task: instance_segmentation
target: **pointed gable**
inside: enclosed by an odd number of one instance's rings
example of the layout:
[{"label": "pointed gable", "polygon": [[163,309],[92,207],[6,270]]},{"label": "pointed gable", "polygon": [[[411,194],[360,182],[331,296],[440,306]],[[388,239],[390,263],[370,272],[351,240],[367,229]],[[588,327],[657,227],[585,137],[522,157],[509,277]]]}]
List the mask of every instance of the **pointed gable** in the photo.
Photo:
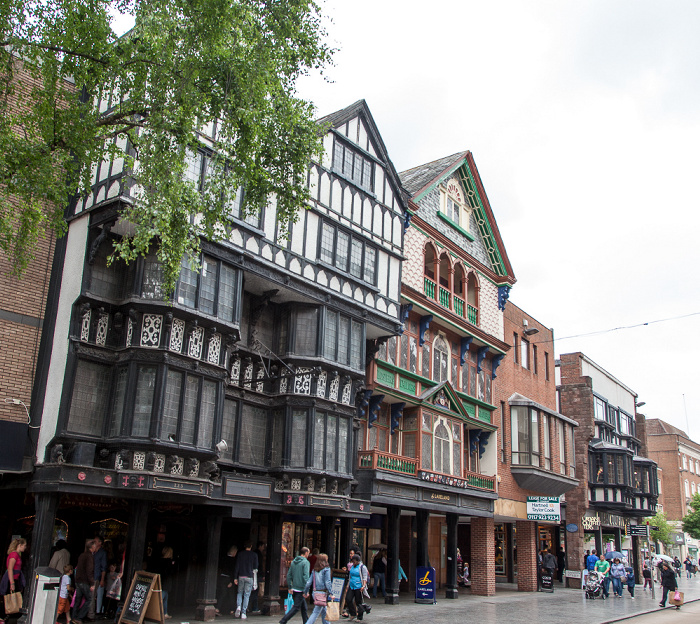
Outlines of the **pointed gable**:
[{"label": "pointed gable", "polygon": [[433,387],[426,389],[418,398],[423,407],[428,406],[439,411],[445,411],[450,412],[452,416],[456,416],[467,422],[477,422],[480,427],[484,429],[497,429],[492,425],[476,418],[474,414],[467,408],[449,381],[445,381]]}]

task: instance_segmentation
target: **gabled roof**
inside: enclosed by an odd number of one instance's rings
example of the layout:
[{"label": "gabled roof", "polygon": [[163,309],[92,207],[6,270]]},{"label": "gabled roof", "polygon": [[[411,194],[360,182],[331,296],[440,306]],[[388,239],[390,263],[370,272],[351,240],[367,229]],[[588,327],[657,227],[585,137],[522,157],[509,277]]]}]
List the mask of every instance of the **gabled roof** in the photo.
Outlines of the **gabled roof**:
[{"label": "gabled roof", "polygon": [[[449,381],[445,381],[425,390],[419,395],[418,400],[420,404],[430,403],[431,408],[433,408],[437,411],[446,411],[458,415],[464,420],[479,426],[484,429],[491,430],[495,430],[497,427],[473,417],[468,412],[464,406],[463,402]],[[433,401],[442,391],[445,395],[450,407],[439,405]]]},{"label": "gabled roof", "polygon": [[659,435],[668,434],[675,435],[690,440],[689,436],[682,430],[660,419],[656,418],[655,419],[647,418],[646,420],[647,434],[654,435]]},{"label": "gabled roof", "polygon": [[334,130],[356,117],[360,116],[365,123],[378,157],[386,166],[388,176],[394,185],[397,198],[401,201],[402,207],[406,212],[408,195],[394,166],[389,156],[385,145],[367,104],[365,100],[361,99],[345,108],[326,115],[316,120],[317,125],[324,129],[330,128]]},{"label": "gabled roof", "polygon": [[463,184],[468,191],[472,191],[474,200],[470,204],[474,212],[481,237],[495,273],[512,283],[516,280],[491,207],[473,157],[470,151],[463,151],[410,169],[399,174],[405,188],[411,195],[411,200],[418,204],[423,197],[457,171]]}]

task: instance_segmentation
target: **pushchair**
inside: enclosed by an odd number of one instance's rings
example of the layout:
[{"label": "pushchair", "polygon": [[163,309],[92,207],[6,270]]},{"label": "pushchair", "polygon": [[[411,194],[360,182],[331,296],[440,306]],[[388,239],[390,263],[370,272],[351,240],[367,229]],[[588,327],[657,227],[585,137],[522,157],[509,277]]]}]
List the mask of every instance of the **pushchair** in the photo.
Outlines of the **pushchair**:
[{"label": "pushchair", "polygon": [[601,596],[602,592],[602,585],[603,577],[599,572],[593,571],[589,571],[585,587],[586,599],[595,599]]}]

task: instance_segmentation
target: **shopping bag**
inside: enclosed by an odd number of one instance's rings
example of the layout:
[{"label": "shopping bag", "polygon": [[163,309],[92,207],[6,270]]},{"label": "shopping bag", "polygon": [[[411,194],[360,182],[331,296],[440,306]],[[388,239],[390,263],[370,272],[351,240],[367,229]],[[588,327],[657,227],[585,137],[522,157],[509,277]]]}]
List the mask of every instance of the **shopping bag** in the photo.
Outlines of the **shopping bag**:
[{"label": "shopping bag", "polygon": [[678,606],[682,605],[684,602],[684,593],[679,591],[675,591],[675,593],[671,599],[670,597],[669,603]]},{"label": "shopping bag", "polygon": [[23,604],[22,599],[22,595],[19,591],[5,595],[4,598],[5,611],[8,615],[10,614],[19,613],[21,608]]},{"label": "shopping bag", "polygon": [[339,609],[340,603],[335,601],[327,603],[326,614],[326,619],[329,621],[338,621],[340,616],[340,611]]},{"label": "shopping bag", "polygon": [[293,606],[294,602],[292,594],[290,590],[284,604],[285,612],[286,613],[290,612],[289,611]]}]

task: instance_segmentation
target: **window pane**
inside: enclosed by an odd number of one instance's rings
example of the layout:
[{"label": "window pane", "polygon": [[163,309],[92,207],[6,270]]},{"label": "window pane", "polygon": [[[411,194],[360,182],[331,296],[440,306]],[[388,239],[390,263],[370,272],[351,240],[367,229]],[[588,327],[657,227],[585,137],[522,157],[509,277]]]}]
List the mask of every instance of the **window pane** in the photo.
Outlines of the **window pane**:
[{"label": "window pane", "polygon": [[376,262],[377,250],[370,247],[365,247],[365,256],[364,279],[368,282],[372,284],[376,284]]},{"label": "window pane", "polygon": [[342,364],[349,365],[349,319],[341,315],[339,319],[338,342],[338,352],[337,361]]},{"label": "window pane", "polygon": [[182,419],[181,431],[179,440],[181,443],[194,444],[194,437],[196,416],[197,406],[199,398],[199,388],[200,378],[188,375],[186,380],[185,397]]},{"label": "window pane", "polygon": [[231,267],[225,264],[221,264],[221,275],[219,288],[218,311],[218,318],[229,322],[233,322],[234,302],[236,291],[236,271]]},{"label": "window pane", "polygon": [[212,258],[205,256],[202,261],[200,277],[199,310],[207,314],[214,314],[214,308],[217,279],[217,262]]},{"label": "window pane", "polygon": [[239,456],[239,460],[243,463],[259,466],[265,466],[265,450],[267,442],[267,412],[263,409],[244,404],[241,422],[241,432]]},{"label": "window pane", "polygon": [[108,436],[116,436],[120,434],[123,415],[123,410],[125,398],[126,385],[128,376],[128,369],[125,367],[118,369],[114,400],[109,427]]},{"label": "window pane", "polygon": [[102,427],[107,409],[111,372],[111,366],[81,360],[78,362],[72,395],[68,426],[68,431],[78,433],[98,436],[102,434]]},{"label": "window pane", "polygon": [[144,260],[144,265],[141,296],[147,299],[160,300],[164,299],[165,293],[163,286],[163,269],[162,265],[158,260],[155,254],[149,254]]},{"label": "window pane", "polygon": [[326,470],[335,471],[337,468],[337,433],[336,428],[337,424],[335,416],[328,416],[327,426],[326,447]]},{"label": "window pane", "polygon": [[334,255],[333,252],[334,246],[335,228],[328,224],[324,223],[322,227],[321,248],[321,260],[330,264],[333,264],[333,259]]},{"label": "window pane", "polygon": [[176,436],[177,432],[181,393],[183,378],[183,373],[169,369],[167,377],[163,413],[161,424],[160,435],[160,440],[167,440],[170,435]]},{"label": "window pane", "polygon": [[421,468],[428,471],[432,470],[432,435],[428,433],[422,433],[421,462]]},{"label": "window pane", "polygon": [[337,345],[338,333],[337,326],[339,313],[328,310],[326,312],[326,321],[324,341],[324,357],[329,360],[336,360],[337,352]]},{"label": "window pane", "polygon": [[343,232],[338,232],[337,237],[336,251],[335,266],[343,270],[347,270],[348,263],[349,241],[349,235]]},{"label": "window pane", "polygon": [[228,449],[221,454],[221,458],[225,460],[231,460],[233,456],[234,443],[235,439],[238,404],[235,400],[225,399],[224,404],[221,433],[222,438],[227,442]]},{"label": "window pane", "polygon": [[307,423],[307,412],[304,410],[294,410],[292,413],[292,432],[290,460],[290,467],[296,467],[300,468],[306,466],[306,462],[305,453],[307,445],[306,441]]},{"label": "window pane", "polygon": [[313,462],[313,467],[317,469],[324,469],[324,459],[325,449],[324,445],[325,435],[325,413],[321,413],[317,412],[315,415],[314,426]]},{"label": "window pane", "polygon": [[190,261],[186,258],[183,258],[178,289],[178,303],[187,307],[194,308],[196,303],[197,283],[197,273],[192,269]]},{"label": "window pane", "polygon": [[151,416],[157,369],[152,366],[139,366],[138,373],[132,429],[132,435],[136,437],[148,437],[150,430]]},{"label": "window pane", "polygon": [[356,240],[352,241],[350,264],[350,274],[358,278],[362,278],[362,266],[363,246],[361,242]]},{"label": "window pane", "polygon": [[278,467],[282,465],[286,435],[285,434],[285,419],[284,412],[280,409],[272,411],[271,424],[272,428],[271,441],[271,447],[269,451],[269,465],[272,467]]},{"label": "window pane", "polygon": [[343,417],[339,417],[338,426],[338,472],[343,473],[349,473],[348,464],[348,443],[351,424],[351,420]]},{"label": "window pane", "polygon": [[199,419],[197,445],[201,447],[210,448],[213,446],[213,430],[215,414],[217,382],[204,379],[202,387],[202,394]]},{"label": "window pane", "polygon": [[357,369],[363,368],[363,324],[353,321],[351,323],[351,342],[350,351],[351,359],[350,364],[352,368]]},{"label": "window pane", "polygon": [[299,355],[316,355],[316,350],[318,327],[318,310],[315,308],[302,308],[297,310],[296,317],[296,330],[295,347],[294,352]]}]

